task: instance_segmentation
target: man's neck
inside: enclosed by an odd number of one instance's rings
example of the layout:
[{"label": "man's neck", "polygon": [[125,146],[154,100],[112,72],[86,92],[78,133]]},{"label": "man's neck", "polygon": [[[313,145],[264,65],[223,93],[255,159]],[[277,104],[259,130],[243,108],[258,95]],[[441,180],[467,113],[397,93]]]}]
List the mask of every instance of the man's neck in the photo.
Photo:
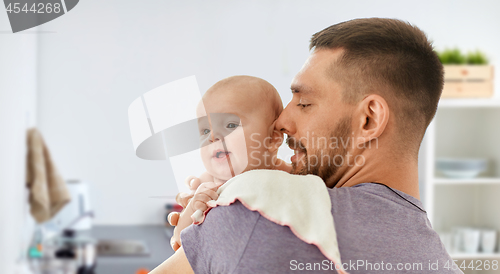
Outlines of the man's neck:
[{"label": "man's neck", "polygon": [[392,157],[380,157],[383,155],[376,155],[378,156],[371,159],[367,157],[364,165],[355,165],[348,168],[346,172],[341,172],[342,176],[334,187],[350,187],[358,184],[372,182],[380,183],[397,190],[401,191],[420,200],[418,178],[418,160],[409,158],[399,159]]}]

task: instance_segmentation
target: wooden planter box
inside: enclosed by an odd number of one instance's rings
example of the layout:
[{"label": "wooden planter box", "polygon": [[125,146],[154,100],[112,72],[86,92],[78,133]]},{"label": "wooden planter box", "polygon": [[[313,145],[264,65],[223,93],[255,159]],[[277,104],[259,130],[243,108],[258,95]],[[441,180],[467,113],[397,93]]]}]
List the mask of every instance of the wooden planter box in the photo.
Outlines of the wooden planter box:
[{"label": "wooden planter box", "polygon": [[493,66],[489,65],[444,65],[444,75],[445,81],[442,94],[442,98],[487,98],[493,96]]}]

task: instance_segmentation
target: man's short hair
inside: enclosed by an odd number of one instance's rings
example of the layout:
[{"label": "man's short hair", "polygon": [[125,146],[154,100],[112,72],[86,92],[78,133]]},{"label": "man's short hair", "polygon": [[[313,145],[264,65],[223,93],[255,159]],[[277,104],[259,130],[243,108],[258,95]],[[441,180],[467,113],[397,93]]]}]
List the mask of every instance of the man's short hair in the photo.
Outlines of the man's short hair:
[{"label": "man's short hair", "polygon": [[372,93],[379,94],[385,98],[397,117],[397,124],[404,138],[411,138],[417,141],[417,151],[426,129],[435,114],[443,86],[443,67],[430,42],[423,31],[406,22],[394,19],[372,18],[351,20],[334,25],[314,34],[310,42],[310,49],[330,49],[343,48],[343,54],[327,72],[329,76],[339,82],[342,88],[342,98],[349,103],[356,103],[363,99],[365,95]]}]

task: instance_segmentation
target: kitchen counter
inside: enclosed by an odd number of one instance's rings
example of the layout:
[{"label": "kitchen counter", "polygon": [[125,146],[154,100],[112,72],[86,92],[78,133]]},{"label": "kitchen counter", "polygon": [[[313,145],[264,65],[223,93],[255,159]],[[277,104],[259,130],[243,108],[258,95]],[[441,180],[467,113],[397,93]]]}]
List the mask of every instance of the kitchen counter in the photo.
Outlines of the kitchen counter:
[{"label": "kitchen counter", "polygon": [[166,230],[165,226],[159,225],[148,225],[138,226],[94,226],[91,232],[91,236],[98,240],[128,239],[129,240],[141,240],[147,243],[150,253],[149,255],[143,256],[100,257],[97,258],[97,265],[96,274],[135,274],[138,269],[144,268],[150,271],[172,255],[174,252],[170,246],[170,241],[171,229]]}]

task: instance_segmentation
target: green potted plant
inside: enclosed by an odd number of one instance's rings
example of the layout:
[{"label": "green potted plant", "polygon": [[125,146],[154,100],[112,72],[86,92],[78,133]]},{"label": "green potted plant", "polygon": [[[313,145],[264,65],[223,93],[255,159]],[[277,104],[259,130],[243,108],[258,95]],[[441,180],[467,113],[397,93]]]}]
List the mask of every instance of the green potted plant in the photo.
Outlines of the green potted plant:
[{"label": "green potted plant", "polygon": [[466,57],[466,63],[472,65],[488,65],[489,61],[485,54],[482,52],[478,50],[474,51],[476,52],[469,52]]}]

